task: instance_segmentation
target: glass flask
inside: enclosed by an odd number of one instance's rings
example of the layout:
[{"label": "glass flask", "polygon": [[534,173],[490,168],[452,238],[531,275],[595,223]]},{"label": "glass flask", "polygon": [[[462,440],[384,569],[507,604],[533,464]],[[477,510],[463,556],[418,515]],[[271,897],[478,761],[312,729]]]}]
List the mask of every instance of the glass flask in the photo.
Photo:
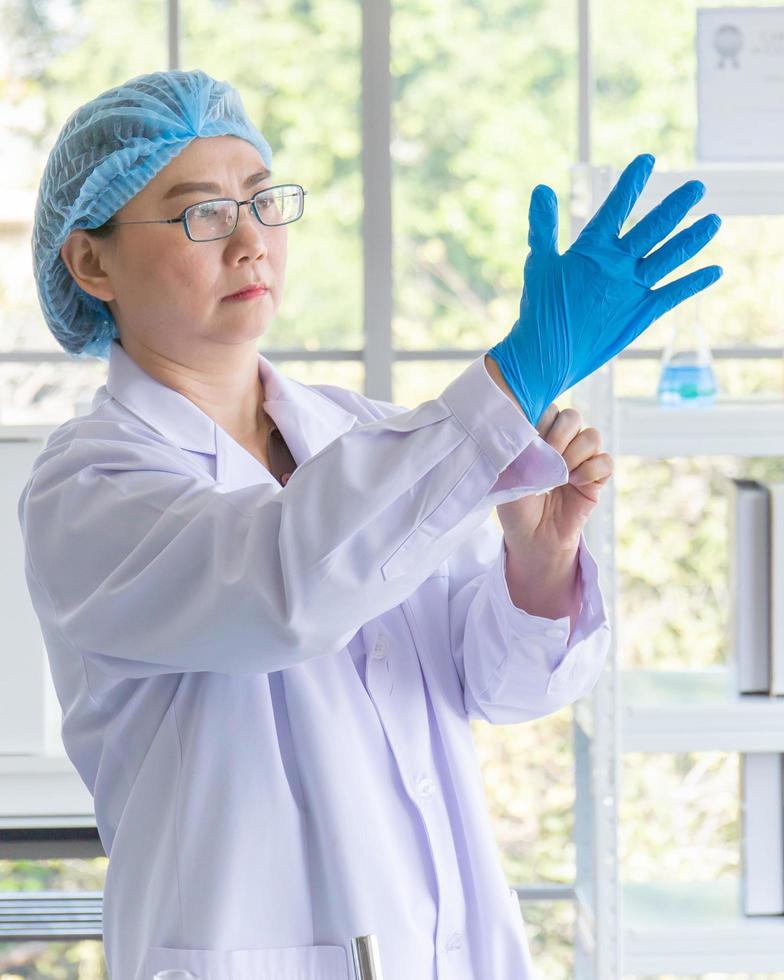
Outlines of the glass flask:
[{"label": "glass flask", "polygon": [[663,353],[657,395],[660,405],[671,407],[700,406],[712,405],[715,401],[717,387],[711,351],[707,343],[705,332],[699,317],[695,316],[685,322],[675,321],[669,341]]}]

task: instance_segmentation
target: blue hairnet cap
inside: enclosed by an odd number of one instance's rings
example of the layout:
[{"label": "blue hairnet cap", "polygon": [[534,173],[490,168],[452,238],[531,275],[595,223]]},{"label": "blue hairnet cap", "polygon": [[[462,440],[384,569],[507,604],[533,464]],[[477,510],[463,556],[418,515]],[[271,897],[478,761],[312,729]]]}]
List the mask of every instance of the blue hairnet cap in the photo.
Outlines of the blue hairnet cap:
[{"label": "blue hairnet cap", "polygon": [[108,359],[111,341],[120,335],[107,304],[79,288],[58,252],[73,228],[95,228],[107,221],[195,138],[230,135],[244,139],[257,148],[269,170],[272,158],[269,144],[247,116],[239,93],[226,82],[215,80],[201,70],[171,70],[139,75],[85,103],[68,117],[47,160],[37,196],[32,237],[33,269],[41,307],[50,330],[67,353]]}]

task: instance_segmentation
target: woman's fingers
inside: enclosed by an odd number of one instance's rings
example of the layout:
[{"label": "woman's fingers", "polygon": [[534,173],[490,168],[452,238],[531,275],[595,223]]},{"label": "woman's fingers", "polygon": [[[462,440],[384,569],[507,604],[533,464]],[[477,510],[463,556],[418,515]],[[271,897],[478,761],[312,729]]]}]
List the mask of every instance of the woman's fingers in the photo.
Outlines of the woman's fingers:
[{"label": "woman's fingers", "polygon": [[542,438],[546,439],[552,425],[559,414],[559,410],[554,402],[546,408],[540,417],[535,427]]},{"label": "woman's fingers", "polygon": [[582,428],[582,416],[576,409],[570,408],[560,411],[555,403],[551,403],[544,411],[536,427],[541,437],[561,454],[569,470],[569,482],[578,485],[609,479],[613,471],[613,462],[609,454],[601,452],[601,433],[594,427]]},{"label": "woman's fingers", "polygon": [[[716,282],[723,275],[723,269],[719,266],[714,265],[701,269],[682,277],[674,282],[651,291],[649,297],[649,313],[654,313],[651,322],[670,310],[686,299]],[[646,322],[644,329],[651,324]]]},{"label": "woman's fingers", "polygon": [[607,237],[617,236],[633,208],[653,169],[655,158],[649,154],[640,154],[624,170],[604,202],[583,230],[578,239],[587,233]]},{"label": "woman's fingers", "polygon": [[614,465],[612,457],[606,453],[597,453],[570,471],[569,478],[569,483],[576,486],[584,485],[595,482],[606,482],[614,472]]},{"label": "woman's fingers", "polygon": [[643,285],[650,287],[679,266],[693,257],[715,236],[721,225],[721,221],[717,214],[709,214],[675,236],[638,264],[638,276]]},{"label": "woman's fingers", "polygon": [[620,244],[628,254],[639,258],[645,255],[671,233],[692,207],[704,196],[705,186],[701,181],[693,180],[685,183],[667,196],[620,239]]},{"label": "woman's fingers", "polygon": [[548,255],[557,254],[558,210],[557,198],[554,191],[549,186],[541,184],[535,187],[532,192],[529,207],[529,227],[528,242],[533,255]]}]

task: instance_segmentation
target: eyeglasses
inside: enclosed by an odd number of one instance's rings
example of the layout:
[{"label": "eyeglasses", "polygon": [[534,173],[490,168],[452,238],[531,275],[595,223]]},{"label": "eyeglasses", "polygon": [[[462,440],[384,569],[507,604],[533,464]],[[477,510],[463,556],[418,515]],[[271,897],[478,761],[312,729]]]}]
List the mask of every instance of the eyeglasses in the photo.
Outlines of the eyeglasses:
[{"label": "eyeglasses", "polygon": [[282,225],[298,220],[304,212],[304,197],[309,192],[297,184],[283,184],[261,190],[245,201],[237,201],[233,199],[216,199],[203,202],[187,207],[179,217],[171,219],[116,221],[107,221],[106,226],[147,223],[182,223],[187,236],[191,241],[200,242],[222,239],[231,235],[236,228],[239,216],[239,207],[249,203],[252,212],[261,224],[268,226]]}]

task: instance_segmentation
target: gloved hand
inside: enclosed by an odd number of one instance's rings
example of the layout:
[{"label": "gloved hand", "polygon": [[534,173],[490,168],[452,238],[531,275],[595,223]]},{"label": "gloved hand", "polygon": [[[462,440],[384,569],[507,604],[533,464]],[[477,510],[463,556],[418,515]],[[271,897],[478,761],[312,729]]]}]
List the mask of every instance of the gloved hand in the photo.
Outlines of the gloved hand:
[{"label": "gloved hand", "polygon": [[524,284],[519,317],[506,337],[487,352],[495,361],[531,423],[535,427],[546,407],[564,392],[633,342],[651,323],[685,299],[715,282],[724,272],[718,265],[703,268],[655,290],[650,287],[702,249],[718,231],[722,221],[713,213],[702,218],[650,254],[650,250],[665,238],[703,195],[706,187],[699,181],[688,181],[669,195],[634,226],[622,239],[618,235],[653,170],[654,157],[643,153],[625,168],[613,190],[570,248],[561,256],[557,248],[558,210],[556,194],[547,185],[538,185],[532,192],[529,213],[529,253],[524,268]]}]

